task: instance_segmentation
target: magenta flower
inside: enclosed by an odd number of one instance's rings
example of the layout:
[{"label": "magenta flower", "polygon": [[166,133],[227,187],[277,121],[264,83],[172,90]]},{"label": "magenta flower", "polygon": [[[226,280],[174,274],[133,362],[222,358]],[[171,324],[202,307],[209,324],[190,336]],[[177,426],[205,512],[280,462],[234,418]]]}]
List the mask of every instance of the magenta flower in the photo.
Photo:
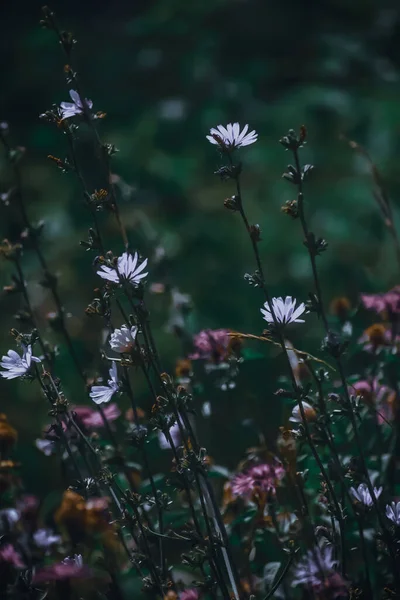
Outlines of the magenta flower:
[{"label": "magenta flower", "polygon": [[378,423],[381,424],[386,421],[389,421],[393,419],[393,401],[395,397],[395,393],[390,387],[379,382],[377,377],[369,381],[367,380],[361,380],[353,384],[349,389],[351,394],[355,394],[362,397],[363,401],[368,405],[372,405],[376,411]]},{"label": "magenta flower", "polygon": [[265,463],[253,466],[243,473],[240,473],[233,478],[231,486],[233,495],[249,498],[257,491],[275,493],[277,484],[285,476],[285,471],[281,463],[276,460],[274,463]]},{"label": "magenta flower", "polygon": [[[83,425],[88,429],[94,429],[104,427],[104,423],[100,412],[93,409],[89,407],[83,406],[78,406],[73,409],[76,414]],[[106,419],[110,422],[115,421],[121,414],[121,413],[116,403],[111,404],[107,405],[103,408],[103,412]]]},{"label": "magenta flower", "polygon": [[199,590],[195,588],[190,588],[183,590],[179,595],[179,600],[198,600],[200,593],[199,595]]},{"label": "magenta flower", "polygon": [[7,563],[16,568],[25,568],[25,566],[20,555],[17,552],[14,547],[10,544],[6,544],[0,547],[0,562]]},{"label": "magenta flower", "polygon": [[195,360],[201,359],[211,361],[218,363],[222,362],[226,357],[228,353],[230,338],[228,329],[219,329],[215,330],[207,329],[194,336],[193,343],[195,351],[189,356],[190,359]]},{"label": "magenta flower", "polygon": [[387,292],[382,294],[361,294],[361,301],[365,308],[369,310],[373,310],[379,314],[386,311],[389,313],[389,317],[400,314],[400,286],[397,286]]},{"label": "magenta flower", "polygon": [[73,579],[82,578],[80,579],[91,577],[91,571],[89,567],[83,564],[83,560],[81,555],[76,555],[73,557],[69,557],[60,563],[56,563],[45,567],[35,573],[31,583],[38,584],[53,581],[60,581],[75,578]]}]

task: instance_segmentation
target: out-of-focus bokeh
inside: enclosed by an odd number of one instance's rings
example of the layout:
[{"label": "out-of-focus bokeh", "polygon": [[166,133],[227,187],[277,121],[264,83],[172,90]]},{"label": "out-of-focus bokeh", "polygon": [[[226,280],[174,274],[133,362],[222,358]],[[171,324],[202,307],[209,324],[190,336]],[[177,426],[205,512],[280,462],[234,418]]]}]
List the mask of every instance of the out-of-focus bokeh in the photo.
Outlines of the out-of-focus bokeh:
[{"label": "out-of-focus bokeh", "polygon": [[[278,141],[288,130],[306,124],[309,141],[302,154],[302,162],[316,165],[306,188],[305,205],[313,230],[328,241],[329,248],[318,261],[325,298],[347,295],[356,308],[360,292],[382,291],[399,282],[394,248],[373,194],[373,182],[368,161],[350,147],[346,140],[355,140],[365,148],[381,172],[396,215],[399,203],[400,93],[400,9],[379,0],[322,0],[318,2],[291,0],[245,0],[100,2],[71,0],[52,4],[61,28],[75,32],[75,63],[85,95],[94,101],[94,110],[108,113],[98,125],[102,139],[119,147],[112,163],[122,211],[133,248],[150,257],[149,285],[160,282],[192,296],[194,309],[190,319],[190,330],[225,327],[258,334],[263,330],[260,295],[244,281],[244,274],[255,269],[247,235],[237,215],[224,209],[224,199],[236,192],[230,182],[222,183],[214,173],[222,163],[217,150],[205,139],[210,127],[236,121],[258,130],[259,142],[241,151],[243,163],[243,198],[250,220],[262,227],[260,250],[272,294],[306,299],[313,282],[298,223],[282,213],[280,207],[297,193],[281,176],[290,158]],[[83,313],[99,280],[92,266],[93,255],[84,251],[78,241],[86,239],[90,221],[73,174],[63,174],[46,156],[66,157],[68,145],[60,129],[39,120],[40,113],[68,99],[62,50],[52,33],[40,27],[40,2],[3,2],[1,12],[2,93],[0,99],[0,119],[9,122],[11,143],[27,148],[21,164],[25,197],[33,220],[45,219],[43,247],[52,269],[60,276],[60,293],[68,313],[70,334],[89,375],[100,369],[101,324]],[[47,461],[32,446],[46,420],[46,408],[36,388],[26,383],[1,382],[1,408],[20,432],[19,454],[27,487],[53,487],[54,481],[46,482]],[[255,389],[236,387],[235,402],[221,392],[219,425],[225,440],[237,432],[229,419],[248,416],[242,405],[257,407],[254,415],[270,423],[274,410],[277,366],[272,359],[251,376]],[[71,375],[73,366],[60,338],[49,329],[45,316],[54,309],[49,293],[39,286],[40,272],[34,253],[26,249],[24,259],[29,290],[46,337],[60,344],[57,372],[66,383],[69,400],[83,401],[80,382]],[[165,367],[171,370],[182,351],[180,341],[167,330],[170,294],[151,295],[152,318]],[[102,185],[93,157],[93,141],[83,125],[79,131],[79,153],[91,191]],[[24,329],[11,318],[16,307],[14,297],[2,296],[0,313],[1,351],[5,352],[14,343],[7,333],[11,326]],[[13,207],[0,206],[1,236],[15,241],[21,229],[20,217]],[[297,346],[315,349],[322,334],[315,315],[309,318],[307,327],[292,333]],[[109,248],[120,254],[122,247],[116,226],[108,214],[99,217],[108,234]],[[12,174],[2,155],[0,193],[12,186]],[[8,284],[12,268],[1,263],[0,286]],[[243,443],[235,448],[232,462],[238,461],[249,439],[242,431]]]}]

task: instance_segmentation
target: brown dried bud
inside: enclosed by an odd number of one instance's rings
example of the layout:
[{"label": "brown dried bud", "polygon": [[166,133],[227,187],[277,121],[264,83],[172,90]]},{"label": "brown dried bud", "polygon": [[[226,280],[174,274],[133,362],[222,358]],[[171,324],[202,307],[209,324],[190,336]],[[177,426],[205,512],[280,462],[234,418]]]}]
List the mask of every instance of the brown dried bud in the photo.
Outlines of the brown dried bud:
[{"label": "brown dried bud", "polygon": [[298,204],[297,200],[292,200],[290,201],[286,201],[285,205],[281,207],[281,211],[294,219],[298,218]]},{"label": "brown dried bud", "polygon": [[2,453],[7,451],[14,445],[17,440],[18,436],[17,432],[8,422],[8,420],[5,414],[1,413],[0,416],[0,448]]},{"label": "brown dried bud", "polygon": [[255,242],[259,242],[261,239],[261,232],[260,227],[257,223],[256,225],[250,225],[249,230],[250,235],[253,241]]},{"label": "brown dried bud", "polygon": [[344,321],[348,316],[349,312],[351,309],[351,304],[348,298],[344,297],[336,297],[331,301],[330,306],[330,312],[341,320]]},{"label": "brown dried bud", "polygon": [[371,344],[375,347],[387,344],[386,343],[385,335],[386,331],[386,327],[382,324],[374,324],[365,330],[364,334],[368,339]]}]

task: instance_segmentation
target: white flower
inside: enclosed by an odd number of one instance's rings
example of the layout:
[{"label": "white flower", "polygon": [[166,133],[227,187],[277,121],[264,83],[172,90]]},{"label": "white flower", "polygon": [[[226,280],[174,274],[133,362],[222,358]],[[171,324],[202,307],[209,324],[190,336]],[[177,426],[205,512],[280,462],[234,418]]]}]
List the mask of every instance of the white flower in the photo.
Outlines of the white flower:
[{"label": "white flower", "polygon": [[20,517],[20,512],[15,509],[11,508],[7,509],[4,509],[0,510],[0,522],[2,521],[6,521],[8,527],[10,528],[19,521]]},{"label": "white flower", "polygon": [[[61,102],[60,107],[61,107],[62,117],[64,119],[70,118],[84,113],[84,108],[80,98],[78,92],[74,90],[70,90],[69,92],[72,102]],[[85,99],[85,102],[89,110],[92,109],[93,103],[91,100]]]},{"label": "white flower", "polygon": [[110,338],[110,345],[113,351],[120,353],[129,352],[134,346],[135,341],[137,333],[137,327],[134,326],[129,329],[126,325],[122,325],[120,329],[115,329]]},{"label": "white flower", "polygon": [[81,554],[76,554],[72,557],[66,557],[62,562],[62,564],[70,565],[74,565],[77,567],[82,567],[83,565],[83,559]]},{"label": "white flower", "polygon": [[[354,498],[367,507],[371,507],[373,504],[373,499],[366,484],[361,482],[357,489],[353,487],[350,488],[350,492]],[[374,487],[373,489],[374,495],[377,500],[381,494],[383,489],[382,487],[378,488]]]},{"label": "white flower", "polygon": [[3,356],[0,365],[7,370],[0,373],[3,378],[10,379],[16,378],[25,375],[30,368],[32,360],[37,363],[42,362],[39,358],[32,356],[32,350],[30,345],[26,346],[22,345],[23,353],[22,357],[19,356],[17,352],[13,350],[9,350],[6,356]]},{"label": "white flower", "polygon": [[45,528],[37,530],[33,535],[33,538],[36,545],[41,548],[47,548],[54,544],[60,543],[61,539],[60,535],[56,535],[49,529],[43,529]]},{"label": "white flower", "polygon": [[[307,422],[314,421],[317,415],[315,409],[308,403],[303,401],[302,404],[305,416]],[[298,404],[293,408],[291,418],[290,416],[289,421],[296,423],[300,423],[303,421],[299,405]]]},{"label": "white flower", "polygon": [[92,386],[90,394],[89,394],[91,398],[96,404],[100,404],[109,402],[114,394],[118,391],[119,386],[118,379],[117,367],[115,362],[113,360],[111,369],[109,371],[110,379],[107,386]]},{"label": "white flower", "polygon": [[[272,307],[277,323],[284,325],[290,323],[302,323],[305,321],[299,318],[306,310],[305,304],[301,303],[295,310],[297,300],[292,298],[291,296],[287,296],[284,300],[282,297],[274,298],[272,300]],[[260,309],[264,319],[270,324],[274,324],[274,319],[267,301],[265,302],[264,307]]]},{"label": "white flower", "polygon": [[114,283],[120,283],[121,278],[126,280],[132,284],[137,284],[148,275],[148,272],[142,273],[142,272],[146,267],[149,259],[145,259],[140,266],[137,266],[138,262],[138,254],[136,251],[133,257],[130,253],[125,252],[118,258],[117,265],[115,268],[102,265],[100,269],[97,273],[99,276]]},{"label": "white flower", "polygon": [[240,133],[240,126],[238,122],[233,124],[229,123],[226,127],[219,125],[215,128],[210,128],[210,135],[206,136],[211,143],[219,146],[223,150],[233,150],[240,147],[249,145],[257,141],[258,134],[254,130],[247,134],[248,128],[247,123]]},{"label": "white flower", "polygon": [[395,502],[390,503],[392,504],[386,506],[386,514],[387,518],[397,525],[400,526],[400,502],[395,503]]}]

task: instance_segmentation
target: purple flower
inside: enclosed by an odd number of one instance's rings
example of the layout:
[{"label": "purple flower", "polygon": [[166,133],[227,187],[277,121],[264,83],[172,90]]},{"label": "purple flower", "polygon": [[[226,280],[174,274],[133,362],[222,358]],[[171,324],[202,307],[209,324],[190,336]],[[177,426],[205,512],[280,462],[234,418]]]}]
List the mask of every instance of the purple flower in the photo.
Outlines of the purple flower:
[{"label": "purple flower", "polygon": [[231,485],[232,493],[237,496],[245,497],[250,499],[255,492],[264,492],[275,493],[276,487],[278,483],[285,475],[285,471],[282,465],[276,459],[275,462],[259,464],[252,467],[243,473],[240,473],[233,478]]},{"label": "purple flower", "polygon": [[22,345],[23,354],[21,358],[18,353],[11,349],[7,353],[7,355],[2,357],[0,364],[6,370],[1,372],[0,374],[3,378],[10,379],[20,377],[26,374],[30,368],[32,360],[33,361],[40,364],[40,359],[32,355],[32,349],[30,345],[26,346]]},{"label": "purple flower", "polygon": [[142,272],[146,267],[149,259],[145,259],[138,267],[138,254],[136,251],[133,257],[130,253],[125,252],[118,258],[116,267],[110,267],[103,264],[97,272],[97,274],[101,277],[114,283],[121,283],[121,279],[125,280],[132,284],[132,285],[139,284],[141,280],[147,276],[148,272]]},{"label": "purple flower", "polygon": [[[178,423],[176,423],[170,428],[169,433],[172,439],[173,444],[176,448],[180,443],[180,431]],[[158,433],[158,437],[160,448],[164,450],[170,450],[171,448],[170,443],[164,434],[160,430]]]},{"label": "purple flower", "polygon": [[[360,503],[367,507],[371,507],[374,503],[367,485],[365,483],[361,483],[357,488],[351,487],[350,492],[355,499]],[[375,498],[378,499],[384,489],[382,487],[378,488],[374,487],[373,490]]]},{"label": "purple flower", "polygon": [[322,594],[325,599],[334,599],[346,594],[347,586],[346,582],[336,570],[337,561],[332,559],[332,548],[327,546],[322,548],[317,547],[307,552],[303,559],[297,563],[294,572],[294,578],[292,582],[294,586],[301,585],[305,586],[316,595]]},{"label": "purple flower", "polygon": [[199,595],[199,590],[195,588],[190,588],[183,590],[179,595],[179,600],[198,600],[200,593]]},{"label": "purple flower", "polygon": [[395,503],[395,502],[390,503],[392,504],[386,506],[386,514],[387,518],[391,520],[392,522],[398,526],[400,526],[400,502]]},{"label": "purple flower", "polygon": [[[67,102],[61,102],[60,106],[62,113],[62,119],[65,119],[80,115],[84,113],[84,107],[78,92],[74,90],[70,90],[69,94],[73,103]],[[84,99],[88,109],[91,110],[93,106],[92,100]]]},{"label": "purple flower", "polygon": [[230,124],[230,123],[225,127],[219,124],[216,129],[214,128],[210,128],[210,135],[206,136],[211,144],[218,145],[221,150],[226,151],[231,151],[241,147],[255,143],[257,141],[258,135],[255,130],[247,133],[249,127],[247,123],[241,132],[239,123]]},{"label": "purple flower", "polygon": [[195,351],[189,355],[189,358],[194,360],[201,359],[211,361],[215,363],[221,363],[227,356],[230,342],[229,331],[226,329],[219,329],[215,330],[207,329],[194,336],[193,343]]},{"label": "purple flower", "polygon": [[[104,427],[104,422],[101,414],[97,411],[89,407],[80,406],[74,408],[74,411],[77,415],[82,424],[88,429],[94,429]],[[121,414],[121,413],[116,403],[111,403],[103,408],[103,412],[105,417],[107,421],[111,422],[117,419]]]},{"label": "purple flower", "polygon": [[391,321],[395,315],[400,314],[400,286],[396,286],[387,292],[382,294],[361,294],[361,301],[365,308],[369,310],[373,310],[379,314],[387,312]]},{"label": "purple flower", "polygon": [[119,387],[119,383],[116,363],[113,360],[112,365],[109,371],[110,378],[107,386],[92,386],[91,390],[89,395],[96,404],[108,403],[111,399],[114,394],[118,391]]},{"label": "purple flower", "polygon": [[393,416],[393,406],[395,398],[395,392],[388,386],[380,383],[377,377],[371,380],[361,380],[353,384],[349,389],[350,393],[356,393],[356,395],[361,397],[365,404],[373,407],[376,411],[377,419],[379,424],[382,424],[383,422],[392,420]]},{"label": "purple flower", "polygon": [[24,568],[25,566],[20,556],[15,549],[11,544],[6,544],[0,547],[0,562],[7,563],[11,565],[16,568]]},{"label": "purple flower", "polygon": [[32,579],[32,583],[37,584],[53,581],[59,581],[74,578],[87,578],[91,576],[91,571],[89,567],[83,564],[83,560],[81,555],[76,555],[73,557],[68,557],[60,563],[56,563],[52,565],[43,568],[36,573]]}]

